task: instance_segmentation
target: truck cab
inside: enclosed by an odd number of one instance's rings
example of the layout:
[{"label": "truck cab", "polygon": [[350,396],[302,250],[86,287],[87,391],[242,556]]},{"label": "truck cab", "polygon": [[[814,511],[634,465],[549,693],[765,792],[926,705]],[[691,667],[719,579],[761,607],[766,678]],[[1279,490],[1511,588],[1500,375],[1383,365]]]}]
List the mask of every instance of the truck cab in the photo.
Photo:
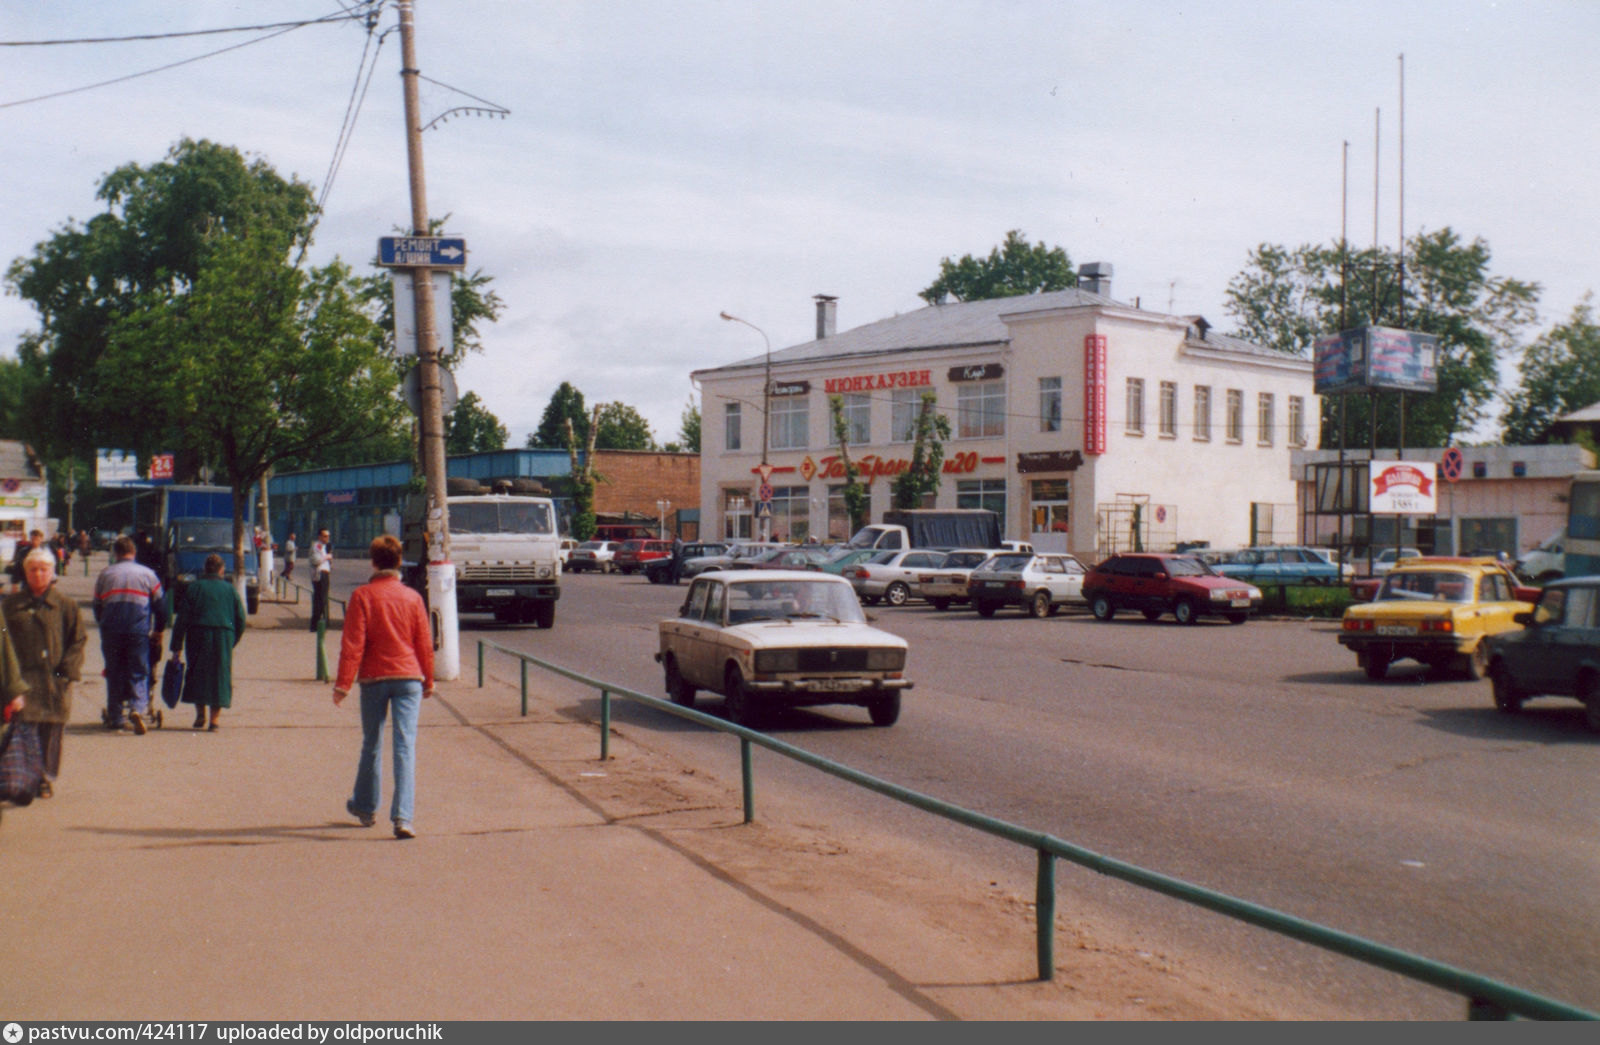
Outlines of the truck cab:
[{"label": "truck cab", "polygon": [[[560,592],[561,545],[556,508],[551,498],[511,493],[447,494],[452,561],[455,567],[457,611],[461,613],[487,613],[504,623],[533,623],[542,628],[552,628]],[[428,559],[423,521],[425,498],[419,495],[408,500],[404,517],[404,538],[407,582],[426,595],[426,563]]]}]

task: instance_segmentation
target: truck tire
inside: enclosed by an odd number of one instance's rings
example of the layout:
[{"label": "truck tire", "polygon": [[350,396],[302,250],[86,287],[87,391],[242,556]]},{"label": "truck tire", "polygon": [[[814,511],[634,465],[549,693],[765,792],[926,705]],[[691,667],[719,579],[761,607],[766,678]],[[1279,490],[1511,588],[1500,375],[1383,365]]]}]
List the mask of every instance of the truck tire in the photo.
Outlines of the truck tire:
[{"label": "truck tire", "polygon": [[556,604],[554,600],[545,600],[534,604],[533,616],[536,626],[541,629],[550,629],[554,625]]}]

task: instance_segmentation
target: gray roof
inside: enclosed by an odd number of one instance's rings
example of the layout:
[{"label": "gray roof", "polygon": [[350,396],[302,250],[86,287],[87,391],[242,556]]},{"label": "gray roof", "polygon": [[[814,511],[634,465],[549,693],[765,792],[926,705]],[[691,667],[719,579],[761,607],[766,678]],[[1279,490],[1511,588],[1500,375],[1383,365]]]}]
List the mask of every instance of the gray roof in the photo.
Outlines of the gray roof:
[{"label": "gray roof", "polygon": [[[1067,308],[1103,306],[1129,308],[1105,296],[1076,288],[1052,292],[928,306],[808,342],[771,352],[773,364],[826,360],[909,351],[1009,344],[1009,331],[1002,317]],[[1258,355],[1281,355],[1252,343],[1207,330],[1203,339],[1209,347]],[[721,366],[694,371],[697,376],[764,366],[765,354]],[[1176,317],[1187,320],[1193,330],[1200,317]],[[1200,337],[1197,329],[1191,336]]]},{"label": "gray roof", "polygon": [[1557,422],[1590,423],[1600,421],[1600,401],[1562,415],[1557,418]]}]

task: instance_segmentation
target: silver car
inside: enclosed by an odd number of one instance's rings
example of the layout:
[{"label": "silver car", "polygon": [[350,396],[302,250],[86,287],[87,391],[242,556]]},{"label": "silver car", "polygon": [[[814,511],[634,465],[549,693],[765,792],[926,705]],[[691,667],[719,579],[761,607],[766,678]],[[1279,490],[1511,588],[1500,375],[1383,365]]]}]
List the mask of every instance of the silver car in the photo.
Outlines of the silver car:
[{"label": "silver car", "polygon": [[982,617],[991,617],[1000,606],[1017,605],[1036,618],[1052,617],[1064,603],[1084,604],[1083,585],[1088,570],[1074,557],[1066,553],[1052,554],[1000,553],[970,574],[968,585],[969,597],[976,612]]},{"label": "silver car", "polygon": [[881,600],[892,606],[902,606],[911,599],[920,576],[938,567],[944,560],[946,552],[942,550],[915,549],[884,550],[866,561],[845,569],[841,575],[850,582],[861,599],[868,605],[875,605]]}]

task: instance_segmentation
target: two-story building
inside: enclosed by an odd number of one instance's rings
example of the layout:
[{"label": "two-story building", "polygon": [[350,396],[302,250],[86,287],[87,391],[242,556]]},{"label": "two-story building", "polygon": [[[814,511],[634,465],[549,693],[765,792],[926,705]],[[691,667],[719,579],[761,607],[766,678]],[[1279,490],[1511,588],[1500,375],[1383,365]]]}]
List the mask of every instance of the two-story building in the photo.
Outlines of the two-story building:
[{"label": "two-story building", "polygon": [[836,331],[836,298],[818,295],[816,340],[692,374],[702,391],[701,527],[708,536],[747,537],[756,534],[765,421],[772,535],[793,540],[846,538],[850,527],[843,502],[844,473],[830,412],[830,398],[841,401],[849,455],[864,470],[872,519],[891,507],[890,482],[911,463],[916,416],[927,393],[951,423],[940,486],[924,507],[993,509],[1001,516],[1003,535],[1092,560],[1135,545],[1160,550],[1189,540],[1236,546],[1260,538],[1261,505],[1279,508],[1282,541],[1294,539],[1296,491],[1289,453],[1317,443],[1320,413],[1309,362],[1215,333],[1202,318],[1146,311],[1110,298],[1111,265],[1083,265],[1075,290],[935,305],[841,332]]}]

